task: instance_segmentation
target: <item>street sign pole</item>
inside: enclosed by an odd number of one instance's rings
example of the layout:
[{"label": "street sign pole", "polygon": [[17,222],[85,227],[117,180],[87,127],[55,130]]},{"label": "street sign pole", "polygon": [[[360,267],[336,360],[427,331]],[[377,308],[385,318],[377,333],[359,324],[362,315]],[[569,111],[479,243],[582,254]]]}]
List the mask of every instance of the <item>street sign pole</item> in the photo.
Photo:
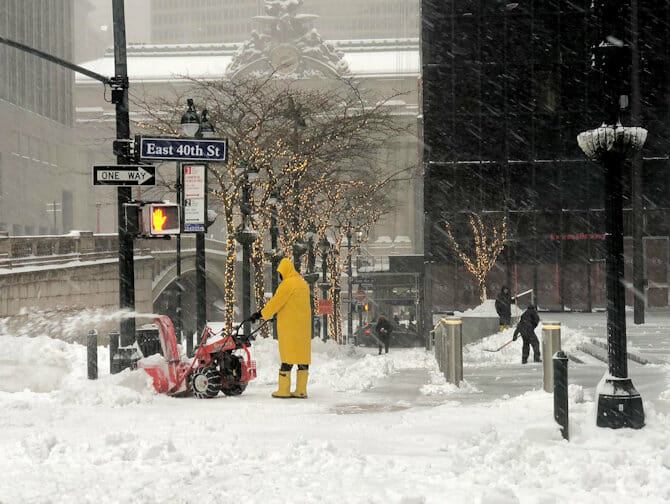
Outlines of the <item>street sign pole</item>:
[{"label": "street sign pole", "polygon": [[[176,285],[176,311],[174,327],[178,343],[182,343],[182,296],[181,273],[181,232],[176,238],[176,277],[175,281]],[[181,162],[176,162],[176,180],[175,184],[177,203],[181,211],[183,207],[182,196],[182,176],[183,168]],[[183,212],[180,211],[180,232],[183,228]],[[191,335],[188,335],[189,340],[191,340]]]},{"label": "street sign pole", "polygon": [[[112,0],[113,18],[114,49],[115,67],[115,84],[112,88],[112,101],[116,106],[116,139],[130,139],[130,133],[128,99],[128,87],[124,0]],[[120,309],[134,311],[135,307],[134,262],[133,238],[127,232],[125,224],[124,205],[132,200],[132,189],[128,187],[117,187],[117,214],[119,273],[119,293]],[[131,317],[123,317],[120,322],[121,346],[131,345],[135,340],[135,319]],[[117,163],[120,165],[129,164],[125,151],[117,156]]]}]

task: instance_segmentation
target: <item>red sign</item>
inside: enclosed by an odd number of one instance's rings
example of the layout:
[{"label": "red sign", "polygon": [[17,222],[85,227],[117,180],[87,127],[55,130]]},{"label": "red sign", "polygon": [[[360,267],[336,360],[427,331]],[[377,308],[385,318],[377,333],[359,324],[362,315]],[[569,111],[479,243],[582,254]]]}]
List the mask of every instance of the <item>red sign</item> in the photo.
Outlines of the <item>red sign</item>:
[{"label": "red sign", "polygon": [[327,299],[323,300],[318,300],[317,315],[334,315],[334,304],[332,299]]},{"label": "red sign", "polygon": [[365,300],[366,299],[366,295],[365,291],[361,290],[358,290],[355,296],[357,301],[361,302]]},{"label": "red sign", "polygon": [[566,234],[555,234],[551,233],[550,237],[552,241],[567,240],[577,240],[581,241],[590,239],[591,240],[605,240],[605,234],[593,233],[588,234],[584,233]]}]

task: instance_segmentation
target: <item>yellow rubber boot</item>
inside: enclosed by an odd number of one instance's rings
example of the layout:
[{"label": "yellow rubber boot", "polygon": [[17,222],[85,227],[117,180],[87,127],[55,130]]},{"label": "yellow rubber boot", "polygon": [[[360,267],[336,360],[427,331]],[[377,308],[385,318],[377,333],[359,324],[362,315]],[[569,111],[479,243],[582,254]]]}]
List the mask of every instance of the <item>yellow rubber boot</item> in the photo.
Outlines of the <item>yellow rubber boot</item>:
[{"label": "yellow rubber boot", "polygon": [[499,328],[499,332],[503,332],[503,330],[504,330],[506,326],[502,325],[500,325]]},{"label": "yellow rubber boot", "polygon": [[278,379],[278,390],[272,393],[272,397],[279,398],[288,398],[292,397],[290,390],[291,380],[290,371],[280,371]]},{"label": "yellow rubber boot", "polygon": [[297,373],[296,388],[292,395],[293,397],[298,398],[302,398],[306,399],[308,397],[306,389],[308,379],[309,371],[307,370],[298,370]]}]

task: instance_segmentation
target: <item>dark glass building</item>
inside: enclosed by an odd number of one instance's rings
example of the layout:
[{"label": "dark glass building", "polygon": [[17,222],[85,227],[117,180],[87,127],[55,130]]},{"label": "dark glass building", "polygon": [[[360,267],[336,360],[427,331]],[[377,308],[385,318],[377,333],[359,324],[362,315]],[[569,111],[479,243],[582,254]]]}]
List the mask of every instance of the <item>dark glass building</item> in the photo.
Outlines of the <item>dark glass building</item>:
[{"label": "dark glass building", "polygon": [[[491,0],[422,0],[422,92],[425,183],[425,251],[433,306],[437,309],[460,309],[478,304],[475,282],[449,248],[443,224],[448,220],[457,240],[464,245],[473,238],[468,223],[469,211],[499,222],[506,216],[509,242],[486,280],[490,298],[504,283],[519,292],[533,288],[540,309],[594,309],[605,306],[604,227],[604,182],[600,165],[586,160],[575,139],[579,132],[599,126],[606,119],[601,104],[601,81],[592,67],[592,45],[598,42],[602,3],[617,4],[617,15],[630,19],[627,42],[639,59],[639,71],[634,68],[627,85],[630,90],[621,118],[624,125],[639,125],[649,130],[641,168],[643,217],[644,275],[648,281],[647,304],[648,308],[669,306],[670,161],[670,3],[666,0],[611,2],[584,0],[530,0],[515,2]],[[628,170],[624,201],[626,245],[626,280],[632,280],[632,170]],[[639,104],[640,119],[630,118]]]}]

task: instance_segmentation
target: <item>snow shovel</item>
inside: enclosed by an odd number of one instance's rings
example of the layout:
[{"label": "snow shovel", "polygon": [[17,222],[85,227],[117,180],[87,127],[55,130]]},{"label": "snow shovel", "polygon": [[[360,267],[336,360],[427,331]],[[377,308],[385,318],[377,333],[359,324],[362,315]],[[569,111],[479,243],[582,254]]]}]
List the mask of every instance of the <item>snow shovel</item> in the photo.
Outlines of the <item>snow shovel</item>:
[{"label": "snow shovel", "polygon": [[497,352],[501,350],[508,345],[514,341],[516,340],[512,339],[496,349],[483,349],[484,351],[493,352]]}]

